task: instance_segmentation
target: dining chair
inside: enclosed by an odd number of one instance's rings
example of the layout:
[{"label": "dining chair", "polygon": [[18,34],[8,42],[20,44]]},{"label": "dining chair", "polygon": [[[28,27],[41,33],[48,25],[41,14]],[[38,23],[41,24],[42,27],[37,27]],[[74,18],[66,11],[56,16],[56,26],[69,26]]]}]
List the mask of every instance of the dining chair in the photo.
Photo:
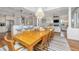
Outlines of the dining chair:
[{"label": "dining chair", "polygon": [[48,49],[48,44],[47,46],[48,41],[47,43],[48,38],[48,34],[44,35],[41,39],[43,40],[39,42],[35,47],[36,50],[45,51],[49,50]]},{"label": "dining chair", "polygon": [[0,47],[1,49],[2,45],[3,38],[1,37],[3,37],[0,33]]},{"label": "dining chair", "polygon": [[0,51],[1,51],[5,50],[3,49],[4,45],[3,44],[3,39],[2,41],[0,37]]},{"label": "dining chair", "polygon": [[4,39],[4,33],[0,33],[0,51],[3,51],[8,49],[4,49],[4,44],[5,46]]},{"label": "dining chair", "polygon": [[54,34],[54,30],[53,29],[49,29],[50,33],[49,34],[49,40],[50,42],[52,38],[53,39]]},{"label": "dining chair", "polygon": [[20,50],[24,49],[24,47],[18,43],[16,43],[18,42],[14,43],[15,41],[9,38],[8,38],[7,34],[5,37],[4,35],[4,40],[7,46],[9,51],[22,51]]},{"label": "dining chair", "polygon": [[50,35],[51,40],[54,36],[54,30],[52,30],[50,34]]}]

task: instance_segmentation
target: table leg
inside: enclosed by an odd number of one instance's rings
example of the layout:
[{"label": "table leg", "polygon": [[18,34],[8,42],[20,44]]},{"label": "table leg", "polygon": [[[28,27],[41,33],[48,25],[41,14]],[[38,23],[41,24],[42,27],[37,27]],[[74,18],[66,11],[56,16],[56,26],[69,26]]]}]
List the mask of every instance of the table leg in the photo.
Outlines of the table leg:
[{"label": "table leg", "polygon": [[29,46],[28,49],[29,51],[33,51],[33,46]]}]

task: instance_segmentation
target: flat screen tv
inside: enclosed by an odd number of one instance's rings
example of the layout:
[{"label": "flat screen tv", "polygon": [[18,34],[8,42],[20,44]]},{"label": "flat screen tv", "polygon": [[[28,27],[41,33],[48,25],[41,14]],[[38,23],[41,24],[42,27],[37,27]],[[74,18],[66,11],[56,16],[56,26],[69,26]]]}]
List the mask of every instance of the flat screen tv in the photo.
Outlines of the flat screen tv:
[{"label": "flat screen tv", "polygon": [[59,23],[59,20],[54,20],[54,23]]}]

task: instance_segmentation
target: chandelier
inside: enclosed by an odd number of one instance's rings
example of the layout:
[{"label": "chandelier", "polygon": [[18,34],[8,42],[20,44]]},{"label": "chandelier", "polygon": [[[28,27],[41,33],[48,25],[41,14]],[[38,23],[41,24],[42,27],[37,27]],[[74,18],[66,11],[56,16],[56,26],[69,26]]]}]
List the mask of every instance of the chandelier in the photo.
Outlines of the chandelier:
[{"label": "chandelier", "polygon": [[38,8],[38,9],[35,14],[36,17],[43,18],[44,17],[44,13],[42,8]]}]

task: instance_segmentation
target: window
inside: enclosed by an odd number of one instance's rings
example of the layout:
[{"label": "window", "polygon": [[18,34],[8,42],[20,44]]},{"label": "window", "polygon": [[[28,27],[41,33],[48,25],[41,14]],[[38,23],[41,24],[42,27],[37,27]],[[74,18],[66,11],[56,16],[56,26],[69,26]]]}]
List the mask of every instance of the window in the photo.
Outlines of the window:
[{"label": "window", "polygon": [[71,24],[72,28],[79,28],[79,8],[75,8],[77,9],[73,8],[75,9],[72,13],[72,17]]}]

